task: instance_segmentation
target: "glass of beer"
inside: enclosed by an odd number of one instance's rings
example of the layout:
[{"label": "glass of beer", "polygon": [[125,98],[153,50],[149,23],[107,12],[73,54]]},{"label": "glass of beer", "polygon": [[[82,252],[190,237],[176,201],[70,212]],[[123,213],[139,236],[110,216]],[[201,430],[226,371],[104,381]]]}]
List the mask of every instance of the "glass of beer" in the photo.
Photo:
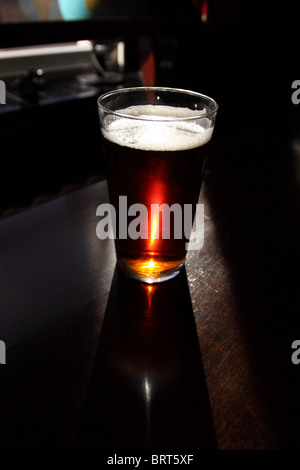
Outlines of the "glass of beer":
[{"label": "glass of beer", "polygon": [[106,163],[112,222],[118,266],[128,275],[146,283],[162,282],[176,276],[183,267],[200,191],[206,157],[205,146],[212,137],[218,105],[213,99],[199,93],[179,89],[156,87],[136,87],[115,90],[102,95],[98,100],[101,132]]}]

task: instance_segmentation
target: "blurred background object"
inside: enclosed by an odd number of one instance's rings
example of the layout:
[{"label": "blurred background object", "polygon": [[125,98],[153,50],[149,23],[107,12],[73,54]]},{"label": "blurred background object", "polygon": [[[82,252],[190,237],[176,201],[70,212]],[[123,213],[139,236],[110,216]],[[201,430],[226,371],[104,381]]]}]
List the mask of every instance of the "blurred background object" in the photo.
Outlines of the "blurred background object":
[{"label": "blurred background object", "polygon": [[148,10],[148,1],[130,1],[124,2],[101,0],[72,1],[64,0],[19,0],[5,1],[0,4],[0,76],[6,86],[6,105],[0,106],[0,138],[5,150],[2,154],[0,213],[4,216],[103,178],[104,169],[103,158],[100,142],[96,100],[100,94],[112,88],[130,86],[155,84],[155,68],[152,38],[158,28],[159,18]]}]

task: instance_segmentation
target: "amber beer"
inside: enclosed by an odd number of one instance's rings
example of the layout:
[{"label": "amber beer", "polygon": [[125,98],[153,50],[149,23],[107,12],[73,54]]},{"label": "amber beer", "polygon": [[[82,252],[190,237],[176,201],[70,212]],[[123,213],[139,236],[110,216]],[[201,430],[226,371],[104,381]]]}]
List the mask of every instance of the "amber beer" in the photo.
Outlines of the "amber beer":
[{"label": "amber beer", "polygon": [[[183,211],[181,221],[170,211],[169,219],[170,227],[168,239],[163,237],[164,214],[160,212],[153,216],[151,209],[153,204],[160,206],[164,204],[171,208],[175,203],[183,209],[187,205],[192,205],[194,214],[200,191],[206,154],[204,145],[211,139],[216,109],[210,110],[208,104],[203,105],[203,96],[189,92],[169,91],[158,89],[146,89],[138,88],[131,91],[122,90],[111,93],[125,93],[127,100],[120,100],[129,106],[108,109],[100,102],[99,110],[104,149],[107,167],[107,176],[111,203],[117,211],[116,237],[115,241],[118,264],[126,273],[146,282],[158,282],[172,277],[178,273],[184,262],[188,237],[185,233]],[[147,209],[147,220],[141,220],[141,224],[146,223],[148,237],[132,239],[119,226],[119,209],[119,196],[127,196],[127,207],[137,204],[143,204]],[[170,99],[163,101],[164,95],[169,93],[173,100],[178,100],[178,93],[189,99],[180,100],[185,104],[178,106],[170,104]],[[175,224],[181,223],[181,238],[176,235]],[[131,105],[130,94],[134,95],[132,103],[137,103],[137,95],[142,94],[137,104]],[[134,218],[132,214],[128,219],[128,224]]]}]

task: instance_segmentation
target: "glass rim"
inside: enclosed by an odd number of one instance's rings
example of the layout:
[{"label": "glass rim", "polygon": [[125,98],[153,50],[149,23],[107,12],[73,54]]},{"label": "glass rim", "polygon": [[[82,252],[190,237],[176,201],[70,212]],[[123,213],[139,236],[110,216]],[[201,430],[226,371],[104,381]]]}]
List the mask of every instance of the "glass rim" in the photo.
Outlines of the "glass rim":
[{"label": "glass rim", "polygon": [[[149,87],[142,86],[138,87],[131,87],[116,89],[107,92],[101,95],[97,100],[98,108],[102,109],[105,112],[122,118],[138,120],[163,122],[170,121],[188,121],[208,117],[216,113],[218,109],[218,105],[216,101],[212,98],[204,94],[197,92],[189,90],[177,88],[167,87]],[[213,105],[213,109],[212,109],[205,113],[197,114],[195,109],[195,115],[191,116],[179,117],[163,117],[160,119],[154,119],[150,116],[137,116],[130,114],[122,113],[117,110],[112,110],[107,107],[101,103],[101,100],[119,94],[123,94],[136,91],[156,91],[174,93],[180,93],[191,96],[195,96],[199,99],[205,100]]]}]

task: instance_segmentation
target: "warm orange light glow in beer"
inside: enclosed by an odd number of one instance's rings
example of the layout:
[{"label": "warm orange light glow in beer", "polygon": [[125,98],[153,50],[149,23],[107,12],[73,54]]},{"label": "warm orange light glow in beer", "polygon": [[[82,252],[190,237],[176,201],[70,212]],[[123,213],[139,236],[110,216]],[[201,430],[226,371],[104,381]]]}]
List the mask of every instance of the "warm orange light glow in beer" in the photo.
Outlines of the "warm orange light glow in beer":
[{"label": "warm orange light glow in beer", "polygon": [[[154,252],[157,247],[159,236],[159,212],[153,213],[151,209],[150,218],[150,226],[149,249]],[[149,203],[149,209],[152,204],[160,205],[164,203],[166,198],[164,192],[165,194],[164,184],[157,180],[152,187],[150,192]]]},{"label": "warm orange light glow in beer", "polygon": [[[159,212],[152,214],[151,209],[150,212],[149,242],[148,244],[151,259],[146,262],[144,266],[144,269],[147,275],[152,275],[160,271],[160,263],[156,261],[154,256],[151,255],[155,255],[155,251],[157,251],[159,240]],[[150,198],[151,204],[149,204],[149,208],[153,204],[161,204],[163,199],[163,186],[160,181],[156,181],[150,193]]]},{"label": "warm orange light glow in beer", "polygon": [[149,246],[152,248],[154,244],[158,237],[157,234],[159,226],[159,214],[155,214],[152,218],[151,216],[151,233]]},{"label": "warm orange light glow in beer", "polygon": [[145,267],[149,268],[151,268],[149,269],[154,268],[155,264],[155,263],[152,259],[146,263]]},{"label": "warm orange light glow in beer", "polygon": [[[185,254],[184,249],[181,255],[172,256],[172,254],[167,257],[161,255],[161,249],[165,242],[162,240],[163,230],[163,217],[162,210],[158,209],[164,205],[170,203],[170,196],[168,186],[163,182],[161,178],[157,178],[148,185],[148,189],[145,197],[144,202],[148,210],[148,237],[145,241],[144,248],[142,256],[132,257],[124,257],[120,258],[125,265],[136,272],[144,278],[153,280],[147,282],[154,282],[159,277],[160,273],[177,267],[184,259]],[[162,164],[159,168],[155,168],[155,172],[161,172],[162,176],[166,170]],[[166,243],[171,243],[168,239]]]}]

